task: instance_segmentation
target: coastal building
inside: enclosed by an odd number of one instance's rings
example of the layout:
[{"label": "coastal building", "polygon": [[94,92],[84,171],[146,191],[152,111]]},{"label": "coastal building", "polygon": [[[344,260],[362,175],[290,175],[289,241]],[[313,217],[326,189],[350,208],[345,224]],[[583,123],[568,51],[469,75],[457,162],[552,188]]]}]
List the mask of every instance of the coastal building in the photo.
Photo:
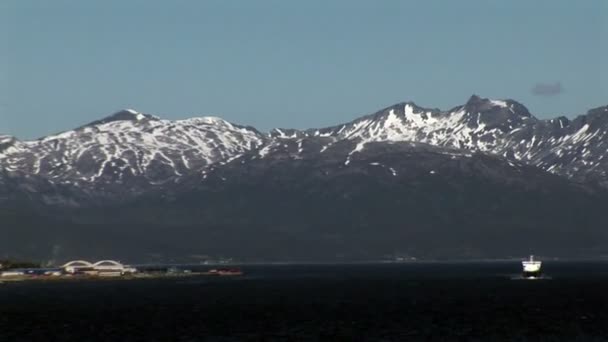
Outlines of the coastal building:
[{"label": "coastal building", "polygon": [[76,260],[66,263],[62,267],[65,273],[72,274],[82,274],[96,276],[104,276],[108,277],[117,276],[121,276],[127,274],[132,274],[137,272],[136,268],[129,266],[113,260],[103,260],[93,263],[83,260]]},{"label": "coastal building", "polygon": [[66,272],[64,273],[73,274],[79,274],[77,273],[83,274],[89,271],[93,270],[93,264],[87,261],[81,260],[75,260],[67,263],[60,267]]}]

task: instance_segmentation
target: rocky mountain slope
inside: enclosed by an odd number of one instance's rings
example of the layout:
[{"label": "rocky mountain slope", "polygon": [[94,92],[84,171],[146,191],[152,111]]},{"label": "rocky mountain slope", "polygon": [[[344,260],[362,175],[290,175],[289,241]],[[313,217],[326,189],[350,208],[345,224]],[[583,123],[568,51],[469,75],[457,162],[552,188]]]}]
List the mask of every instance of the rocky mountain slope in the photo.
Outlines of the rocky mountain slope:
[{"label": "rocky mountain slope", "polygon": [[20,206],[8,208],[1,218],[0,235],[11,239],[0,239],[0,250],[6,253],[64,260],[78,257],[103,258],[110,255],[114,258],[142,262],[187,260],[194,261],[207,258],[228,257],[250,261],[341,261],[390,259],[398,255],[412,256],[420,259],[517,257],[533,253],[544,256],[598,256],[608,253],[608,236],[602,224],[608,219],[604,204],[608,202],[606,194],[527,165],[480,153],[462,153],[419,143],[399,142],[370,142],[362,152],[352,155],[348,167],[343,163],[357,143],[346,141],[334,144],[322,153],[305,153],[306,146],[316,149],[324,144],[326,139],[313,137],[303,143],[303,151],[299,154],[299,141],[289,141],[260,158],[257,151],[246,154],[222,166],[206,170],[203,181],[197,174],[184,178],[170,187],[142,195],[133,201],[75,210],[39,211],[38,218]]}]

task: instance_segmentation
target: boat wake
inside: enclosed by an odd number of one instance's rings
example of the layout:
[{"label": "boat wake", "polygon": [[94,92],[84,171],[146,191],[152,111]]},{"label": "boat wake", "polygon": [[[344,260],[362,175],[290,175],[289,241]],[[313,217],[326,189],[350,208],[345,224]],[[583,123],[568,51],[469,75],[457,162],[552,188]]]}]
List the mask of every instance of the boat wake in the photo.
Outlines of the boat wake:
[{"label": "boat wake", "polygon": [[517,275],[512,275],[510,276],[510,280],[531,280],[529,281],[536,280],[552,280],[553,278],[549,276],[545,275],[536,276],[532,277],[527,277],[520,274],[515,274]]}]

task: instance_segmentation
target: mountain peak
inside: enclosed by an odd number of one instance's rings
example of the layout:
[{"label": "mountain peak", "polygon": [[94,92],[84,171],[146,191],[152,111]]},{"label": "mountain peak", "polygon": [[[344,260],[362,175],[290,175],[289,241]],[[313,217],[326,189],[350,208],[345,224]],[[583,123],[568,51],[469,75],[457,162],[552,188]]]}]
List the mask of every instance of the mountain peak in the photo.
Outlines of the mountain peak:
[{"label": "mountain peak", "polygon": [[401,102],[395,105],[389,107],[386,109],[397,109],[397,108],[401,109],[405,107],[410,107],[412,110],[417,111],[439,111],[439,109],[432,109],[420,106],[413,101],[409,101]]},{"label": "mountain peak", "polygon": [[608,105],[604,106],[598,107],[588,110],[586,114],[578,117],[574,120],[590,124],[593,127],[601,127],[605,130],[608,125]]},{"label": "mountain peak", "polygon": [[[484,99],[479,96],[475,94],[472,94],[470,98],[467,100],[466,104],[473,104],[478,103],[483,101]],[[487,100],[486,98],[485,100]]]},{"label": "mountain peak", "polygon": [[183,120],[182,121],[197,125],[199,124],[216,125],[225,125],[232,124],[220,117],[216,116],[202,116],[200,117],[194,117]]},{"label": "mountain peak", "polygon": [[598,107],[588,110],[587,115],[598,117],[604,117],[608,118],[608,105],[604,106]]},{"label": "mountain peak", "polygon": [[132,109],[123,109],[112,114],[102,119],[94,121],[85,126],[92,126],[99,125],[111,122],[120,121],[132,121],[136,122],[146,120],[158,120],[158,118],[152,115],[140,113]]},{"label": "mountain peak", "polygon": [[6,135],[0,135],[0,144],[1,144],[16,140],[16,138],[12,136]]},{"label": "mountain peak", "polygon": [[511,99],[495,99],[483,98],[475,94],[473,94],[466,103],[463,108],[470,113],[499,112],[505,112],[523,117],[530,117],[532,116],[526,107],[520,103]]},{"label": "mountain peak", "polygon": [[14,144],[17,140],[15,137],[6,135],[0,135],[0,152],[4,151],[6,149]]},{"label": "mountain peak", "polygon": [[487,108],[491,108],[496,107],[505,108],[509,106],[509,102],[512,102],[512,100],[500,100],[485,98],[483,98],[477,95],[473,94],[466,103],[464,107],[475,108]]}]

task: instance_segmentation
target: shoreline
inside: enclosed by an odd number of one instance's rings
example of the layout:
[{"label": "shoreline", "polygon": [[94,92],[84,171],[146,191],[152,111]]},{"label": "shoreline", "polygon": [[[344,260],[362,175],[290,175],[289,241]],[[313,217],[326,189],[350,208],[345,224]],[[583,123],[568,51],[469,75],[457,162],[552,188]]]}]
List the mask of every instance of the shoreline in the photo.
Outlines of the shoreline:
[{"label": "shoreline", "polygon": [[0,278],[0,284],[26,282],[60,282],[65,281],[69,282],[76,281],[96,281],[119,280],[124,281],[154,279],[177,278],[183,278],[200,276],[217,277],[231,277],[240,276],[243,274],[233,274],[229,275],[225,274],[221,275],[215,273],[205,272],[194,272],[172,273],[163,273],[159,272],[149,273],[142,272],[142,273],[123,275],[110,276],[98,275],[68,275],[70,274],[54,276],[49,275],[39,276],[22,275],[14,276],[8,276]]}]

